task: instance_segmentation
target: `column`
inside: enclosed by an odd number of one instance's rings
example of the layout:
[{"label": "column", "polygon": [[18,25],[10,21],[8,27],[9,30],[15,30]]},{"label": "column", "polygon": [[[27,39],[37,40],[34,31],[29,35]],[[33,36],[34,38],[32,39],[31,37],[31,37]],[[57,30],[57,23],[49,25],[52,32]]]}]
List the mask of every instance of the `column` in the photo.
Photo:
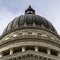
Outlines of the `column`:
[{"label": "column", "polygon": [[50,49],[47,49],[47,54],[51,54]]},{"label": "column", "polygon": [[25,26],[27,25],[25,21],[24,27]]},{"label": "column", "polygon": [[3,55],[1,51],[0,53],[0,57],[4,56]]},{"label": "column", "polygon": [[10,51],[10,55],[14,54],[13,53],[13,48],[11,48]]},{"label": "column", "polygon": [[38,52],[38,46],[35,46],[35,51]]},{"label": "column", "polygon": [[33,23],[33,26],[35,26],[35,23]]},{"label": "column", "polygon": [[25,50],[25,47],[22,47],[22,52],[26,51]]},{"label": "column", "polygon": [[60,57],[60,52],[58,52],[58,57]]}]

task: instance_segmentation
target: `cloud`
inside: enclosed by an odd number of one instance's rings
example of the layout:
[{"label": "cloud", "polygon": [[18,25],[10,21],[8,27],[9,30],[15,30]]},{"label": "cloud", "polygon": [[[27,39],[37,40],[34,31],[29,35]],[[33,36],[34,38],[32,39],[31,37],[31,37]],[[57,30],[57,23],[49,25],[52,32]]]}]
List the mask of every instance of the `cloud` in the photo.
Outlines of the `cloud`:
[{"label": "cloud", "polygon": [[25,9],[30,5],[32,5],[32,7],[36,10],[36,14],[40,15],[44,17],[52,23],[60,35],[60,27],[59,29],[60,23],[60,2],[59,4],[60,0],[56,1],[58,0],[52,0],[54,1],[50,0],[0,0],[0,35],[4,29],[11,20],[12,20],[17,16],[24,14]]},{"label": "cloud", "polygon": [[7,25],[12,19],[14,16],[14,15],[4,8],[3,7],[0,11],[0,35],[4,29]]}]

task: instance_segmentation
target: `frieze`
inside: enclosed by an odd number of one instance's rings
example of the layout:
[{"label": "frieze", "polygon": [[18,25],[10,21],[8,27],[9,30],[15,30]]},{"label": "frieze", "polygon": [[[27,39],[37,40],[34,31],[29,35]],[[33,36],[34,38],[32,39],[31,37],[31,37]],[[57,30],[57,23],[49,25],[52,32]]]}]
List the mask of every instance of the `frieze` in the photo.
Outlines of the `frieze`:
[{"label": "frieze", "polygon": [[[2,42],[3,44],[4,41],[8,41],[18,37],[19,38],[38,38],[47,39],[49,42],[49,40],[54,42],[58,44],[60,44],[60,41],[57,37],[50,33],[42,30],[29,29],[23,29],[25,30],[21,30],[15,31],[7,35],[2,39],[0,40],[0,44]],[[37,39],[37,41],[38,41],[38,40]]]}]

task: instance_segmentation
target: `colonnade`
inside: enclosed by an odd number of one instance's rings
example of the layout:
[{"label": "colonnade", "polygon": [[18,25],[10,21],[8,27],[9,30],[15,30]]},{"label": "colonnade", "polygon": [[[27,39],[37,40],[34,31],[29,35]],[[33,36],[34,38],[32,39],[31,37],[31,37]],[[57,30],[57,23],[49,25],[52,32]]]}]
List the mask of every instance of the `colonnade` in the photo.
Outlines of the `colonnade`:
[{"label": "colonnade", "polygon": [[[9,51],[9,55],[13,55],[14,53],[14,48],[10,48]],[[34,46],[34,51],[39,52],[39,49],[38,51],[39,47],[38,46]],[[21,49],[22,49],[21,52],[27,51],[26,50],[26,46],[22,46]],[[51,49],[47,48],[47,53],[45,53],[51,55]],[[3,52],[1,52],[0,55],[0,57],[3,57]],[[58,53],[58,57],[60,57],[60,53]]]}]

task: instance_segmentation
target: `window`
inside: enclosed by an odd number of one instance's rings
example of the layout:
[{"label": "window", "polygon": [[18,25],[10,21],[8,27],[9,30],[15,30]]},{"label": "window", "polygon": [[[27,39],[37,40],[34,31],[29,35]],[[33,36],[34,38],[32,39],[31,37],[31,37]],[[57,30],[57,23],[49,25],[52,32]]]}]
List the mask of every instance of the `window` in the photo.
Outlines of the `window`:
[{"label": "window", "polygon": [[4,51],[3,52],[3,56],[9,55],[10,53],[10,51],[8,50]]},{"label": "window", "polygon": [[40,52],[47,53],[47,49],[44,47],[38,47],[38,51]]},{"label": "window", "polygon": [[26,50],[35,50],[34,46],[26,46]]},{"label": "window", "polygon": [[21,52],[22,50],[22,48],[20,47],[16,47],[13,49],[13,53]]},{"label": "window", "polygon": [[51,50],[51,54],[57,56],[58,54],[58,52],[54,50]]}]

